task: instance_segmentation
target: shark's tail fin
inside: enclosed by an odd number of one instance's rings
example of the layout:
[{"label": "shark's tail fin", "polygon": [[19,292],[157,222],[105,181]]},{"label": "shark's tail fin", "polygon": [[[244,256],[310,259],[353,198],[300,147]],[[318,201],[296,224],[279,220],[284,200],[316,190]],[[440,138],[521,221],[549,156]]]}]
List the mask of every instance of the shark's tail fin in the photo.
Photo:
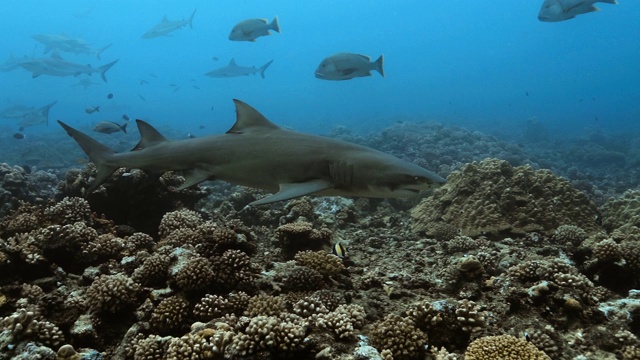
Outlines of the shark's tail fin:
[{"label": "shark's tail fin", "polygon": [[192,24],[193,19],[195,14],[197,10],[197,8],[195,8],[189,19],[189,22],[188,23],[191,29],[193,29]]},{"label": "shark's tail fin", "polygon": [[383,77],[385,77],[384,70],[383,66],[384,60],[383,54],[381,54],[379,58],[374,62],[374,69],[379,72],[382,76]]},{"label": "shark's tail fin", "polygon": [[46,117],[46,125],[48,126],[49,111],[51,107],[55,105],[57,102],[57,100],[51,103],[44,106],[40,108],[40,111],[42,115]]},{"label": "shark's tail fin", "polygon": [[107,70],[109,70],[113,65],[119,61],[120,60],[116,60],[112,62],[99,67],[98,69],[101,77],[105,83],[106,82],[107,82],[106,76],[105,75]]},{"label": "shark's tail fin", "polygon": [[95,52],[97,59],[101,60],[101,53],[107,49],[111,46],[113,45],[111,44],[108,45],[103,47],[96,50]]},{"label": "shark's tail fin", "polygon": [[106,180],[119,167],[115,166],[106,165],[107,160],[115,153],[112,149],[98,142],[87,135],[73,128],[58,120],[58,122],[65,130],[80,146],[96,166],[97,170],[97,174],[95,180],[87,191],[88,193],[94,190]]},{"label": "shark's tail fin", "polygon": [[270,24],[269,27],[269,28],[279,33],[281,32],[281,31],[278,18],[276,15]]},{"label": "shark's tail fin", "polygon": [[122,131],[122,132],[126,134],[127,133],[126,129],[128,124],[128,122],[126,122],[122,125],[118,125],[119,127]]},{"label": "shark's tail fin", "polygon": [[258,71],[263,79],[265,78],[265,74],[264,73],[266,70],[270,65],[273,61],[274,60],[271,60],[258,69]]}]

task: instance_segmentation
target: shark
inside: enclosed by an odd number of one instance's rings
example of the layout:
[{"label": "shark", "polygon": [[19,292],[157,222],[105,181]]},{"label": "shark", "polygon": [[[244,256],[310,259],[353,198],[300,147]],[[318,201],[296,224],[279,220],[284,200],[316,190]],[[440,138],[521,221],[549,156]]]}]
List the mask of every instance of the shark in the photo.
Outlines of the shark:
[{"label": "shark", "polygon": [[222,134],[173,141],[166,138],[144,120],[136,120],[141,137],[139,143],[129,152],[117,153],[83,133],[58,120],[59,124],[80,146],[96,166],[97,173],[94,181],[87,191],[92,192],[119,168],[124,167],[142,169],[151,173],[159,174],[169,171],[181,171],[186,181],[177,189],[184,189],[206,180],[221,180],[234,184],[265,190],[273,194],[249,203],[253,206],[269,204],[308,195],[387,198],[394,198],[415,196],[421,191],[436,187],[445,183],[445,179],[436,174],[417,165],[371,148],[336,139],[292,131],[279,127],[251,106],[239,100],[234,100],[236,111],[236,122],[226,133]]},{"label": "shark", "polygon": [[91,48],[89,43],[80,38],[72,38],[64,34],[59,35],[45,34],[38,34],[31,37],[45,46],[44,53],[48,53],[53,50],[55,50],[77,54],[95,55],[99,61],[101,58],[100,54],[111,46],[111,44],[105,46],[94,50]]},{"label": "shark", "polygon": [[16,59],[10,59],[6,64],[14,63],[17,67],[21,67],[32,73],[32,78],[36,78],[42,75],[46,75],[62,77],[71,76],[78,76],[84,74],[91,75],[98,72],[103,81],[107,82],[105,74],[119,60],[116,60],[102,66],[95,68],[90,65],[77,64],[63,59],[57,51],[53,51],[50,57],[40,58],[31,58],[27,57]]},{"label": "shark", "polygon": [[25,127],[42,124],[49,124],[49,109],[58,102],[54,101],[40,108],[34,108],[33,106],[15,105],[5,109],[0,112],[0,118],[9,119],[20,119],[19,125],[24,128]]},{"label": "shark", "polygon": [[187,25],[193,30],[192,21],[197,9],[196,8],[188,19],[185,19],[173,21],[168,20],[167,16],[165,15],[160,22],[151,28],[140,37],[145,39],[149,39],[162,36],[171,36],[168,34]]},{"label": "shark", "polygon": [[237,65],[234,59],[232,58],[227,66],[220,67],[204,74],[207,76],[218,78],[236,77],[243,76],[247,76],[251,74],[259,73],[264,80],[265,76],[264,73],[274,60],[268,62],[259,68],[257,68],[254,66],[250,67]]}]

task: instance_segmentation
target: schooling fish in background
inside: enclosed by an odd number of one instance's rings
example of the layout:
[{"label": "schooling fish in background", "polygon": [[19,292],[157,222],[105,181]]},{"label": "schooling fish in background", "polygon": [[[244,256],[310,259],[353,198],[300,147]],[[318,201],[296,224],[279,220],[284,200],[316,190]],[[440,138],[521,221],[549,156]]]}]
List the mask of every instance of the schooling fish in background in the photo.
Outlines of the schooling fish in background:
[{"label": "schooling fish in background", "polygon": [[363,55],[352,53],[338,53],[324,59],[315,71],[315,77],[320,79],[329,80],[346,80],[359,77],[371,76],[371,71],[374,70],[379,72],[384,78],[383,61],[384,63],[383,54],[373,63],[370,57]]},{"label": "schooling fish in background", "polygon": [[545,0],[542,5],[538,17],[539,20],[545,22],[558,22],[574,18],[578,15],[599,11],[600,9],[593,5],[598,2],[613,4],[618,4],[616,0]]},{"label": "schooling fish in background", "polygon": [[121,131],[126,134],[126,130],[128,123],[123,123],[125,124],[121,125],[117,123],[109,121],[102,121],[95,126],[93,130],[94,131],[106,134],[110,134]]},{"label": "schooling fish in background", "polygon": [[240,22],[233,27],[228,38],[233,41],[249,41],[254,42],[258,37],[271,35],[270,29],[279,33],[282,32],[281,31],[278,19],[277,15],[270,24],[267,19],[248,19]]},{"label": "schooling fish in background", "polygon": [[144,34],[143,33],[142,38],[147,39],[163,36],[171,36],[168,34],[187,25],[193,30],[192,21],[197,9],[196,8],[188,19],[184,19],[175,21],[168,20],[166,14],[161,21],[150,29]]},{"label": "schooling fish in background", "polygon": [[264,73],[273,61],[273,60],[268,62],[259,68],[257,68],[254,66],[250,67],[242,66],[237,65],[234,59],[231,59],[228,65],[220,68],[215,69],[205,74],[207,76],[218,78],[237,77],[242,76],[246,76],[252,74],[259,73],[264,80],[265,76]]},{"label": "schooling fish in background", "polygon": [[85,111],[87,114],[91,114],[95,112],[99,112],[99,106],[87,106],[89,107],[85,108]]}]

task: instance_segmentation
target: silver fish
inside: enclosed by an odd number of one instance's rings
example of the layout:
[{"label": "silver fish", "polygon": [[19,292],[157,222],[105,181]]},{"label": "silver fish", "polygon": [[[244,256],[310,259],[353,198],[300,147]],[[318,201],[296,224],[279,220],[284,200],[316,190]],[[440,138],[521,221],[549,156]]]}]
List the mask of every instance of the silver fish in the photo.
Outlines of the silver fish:
[{"label": "silver fish", "polygon": [[375,62],[371,62],[371,58],[367,56],[353,53],[338,53],[324,59],[315,71],[315,77],[320,79],[329,80],[346,80],[358,77],[371,76],[371,70],[377,71],[384,77],[384,72],[383,65],[384,59],[382,54]]},{"label": "silver fish", "polygon": [[128,123],[123,123],[125,124],[121,125],[117,123],[109,121],[103,121],[95,125],[93,131],[94,131],[106,134],[110,134],[121,131],[125,133],[126,133],[126,130]]},{"label": "silver fish", "polygon": [[248,19],[240,22],[233,27],[228,38],[233,41],[249,41],[254,42],[258,37],[271,35],[270,29],[279,33],[281,32],[278,18],[277,16],[269,23],[267,19]]},{"label": "silver fish", "polygon": [[591,12],[595,12],[600,10],[593,3],[600,2],[612,4],[617,4],[617,0],[544,0],[538,15],[538,20],[545,22],[557,22],[571,19],[581,14],[585,14]]}]

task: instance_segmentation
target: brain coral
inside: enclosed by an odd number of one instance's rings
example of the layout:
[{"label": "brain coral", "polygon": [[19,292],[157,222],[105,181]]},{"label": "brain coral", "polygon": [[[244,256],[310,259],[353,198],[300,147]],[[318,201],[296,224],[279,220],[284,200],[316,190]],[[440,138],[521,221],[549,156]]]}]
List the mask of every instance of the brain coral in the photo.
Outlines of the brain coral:
[{"label": "brain coral", "polygon": [[412,210],[413,230],[417,232],[426,232],[433,226],[442,220],[461,229],[464,235],[475,236],[482,234],[522,234],[535,231],[550,234],[562,224],[576,224],[590,233],[600,228],[597,222],[598,212],[596,207],[585,194],[573,188],[567,180],[557,177],[547,170],[534,170],[527,166],[512,167],[508,162],[494,159],[486,159],[478,163],[473,162],[452,173],[444,186],[436,190],[433,196],[425,199]]},{"label": "brain coral", "polygon": [[550,357],[543,352],[539,350],[532,344],[524,340],[508,335],[503,335],[499,336],[487,336],[474,340],[468,347],[464,355],[465,360],[492,360],[497,359],[512,360],[550,360]]}]

